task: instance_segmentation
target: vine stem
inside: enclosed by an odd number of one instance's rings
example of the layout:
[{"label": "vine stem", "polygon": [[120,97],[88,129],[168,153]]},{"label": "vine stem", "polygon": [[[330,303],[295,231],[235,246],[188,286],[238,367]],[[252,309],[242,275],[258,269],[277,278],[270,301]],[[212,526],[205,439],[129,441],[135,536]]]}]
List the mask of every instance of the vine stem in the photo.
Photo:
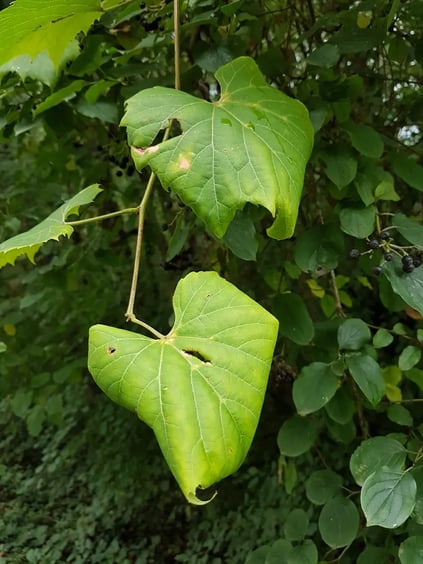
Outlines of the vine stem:
[{"label": "vine stem", "polygon": [[[138,319],[134,312],[134,308],[139,276],[144,229],[146,208],[151,195],[156,177],[155,172],[151,172],[141,203],[137,209],[139,214],[137,236],[134,263],[128,306],[125,315],[126,320],[133,322],[143,327],[160,339],[164,339],[166,337],[146,323]],[[175,90],[180,90],[181,81],[180,80],[180,51],[179,28],[179,0],[174,0],[174,61],[175,83]],[[164,133],[162,143],[169,139],[172,122],[171,120]]]},{"label": "vine stem", "polygon": [[79,220],[71,221],[66,221],[64,225],[76,226],[103,220],[126,214],[133,213],[137,213],[140,207],[134,207],[132,208],[127,208],[113,212],[112,212],[98,216],[93,217]]}]

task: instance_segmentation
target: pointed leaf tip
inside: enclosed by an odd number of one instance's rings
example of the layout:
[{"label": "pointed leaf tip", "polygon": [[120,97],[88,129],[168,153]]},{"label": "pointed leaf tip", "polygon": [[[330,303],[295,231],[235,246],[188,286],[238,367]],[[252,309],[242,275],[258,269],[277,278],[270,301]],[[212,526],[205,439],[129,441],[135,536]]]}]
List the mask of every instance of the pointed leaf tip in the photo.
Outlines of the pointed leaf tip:
[{"label": "pointed leaf tip", "polygon": [[189,274],[178,283],[173,299],[175,322],[169,334],[162,339],[154,339],[129,331],[97,324],[90,329],[88,367],[95,381],[110,399],[135,413],[153,429],[165,458],[188,501],[197,504],[206,503],[198,497],[198,489],[204,490],[237,470],[245,458],[254,435],[260,414],[278,330],[278,322],[272,315],[246,295],[214,272],[200,272]]}]

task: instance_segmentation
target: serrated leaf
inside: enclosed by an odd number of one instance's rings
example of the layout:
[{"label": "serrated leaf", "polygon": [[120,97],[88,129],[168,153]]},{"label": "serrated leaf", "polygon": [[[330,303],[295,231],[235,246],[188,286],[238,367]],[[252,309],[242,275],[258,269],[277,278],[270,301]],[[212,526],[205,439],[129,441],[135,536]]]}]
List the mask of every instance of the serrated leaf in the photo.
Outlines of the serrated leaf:
[{"label": "serrated leaf", "polygon": [[383,273],[391,285],[393,291],[397,294],[410,306],[423,315],[423,268],[416,268],[413,272],[409,273],[403,272],[401,262],[399,258],[394,256],[392,261],[383,264]]},{"label": "serrated leaf", "polygon": [[34,256],[42,244],[50,240],[58,240],[62,236],[70,237],[74,229],[71,225],[66,224],[67,217],[74,214],[78,214],[80,206],[91,203],[94,199],[102,190],[98,184],[93,184],[80,192],[67,201],[59,208],[39,224],[27,231],[9,239],[0,244],[0,268],[8,264],[14,264],[16,258],[22,255],[26,255],[32,263],[34,260]]},{"label": "serrated leaf", "polygon": [[423,248],[423,225],[414,220],[409,218],[403,214],[399,213],[394,215],[392,219],[392,225],[396,227],[399,232],[403,237],[413,244],[419,247]]},{"label": "serrated leaf", "polygon": [[320,533],[324,542],[333,548],[338,548],[351,544],[355,538],[358,530],[359,522],[359,515],[356,505],[350,500],[339,496],[329,500],[324,506],[320,514],[318,524]]},{"label": "serrated leaf", "polygon": [[298,413],[302,416],[315,412],[325,405],[334,395],[338,387],[339,380],[331,370],[329,365],[321,362],[315,362],[302,369],[298,377],[294,382],[293,389],[293,399]]},{"label": "serrated leaf", "polygon": [[371,127],[362,124],[358,124],[350,122],[341,126],[348,132],[353,147],[362,154],[368,157],[377,159],[381,157],[384,147],[383,141],[379,133]]},{"label": "serrated leaf", "polygon": [[256,429],[262,405],[278,328],[277,320],[250,298],[214,272],[199,272],[189,274],[178,283],[173,299],[175,322],[170,334],[160,339],[154,339],[132,332],[102,325],[94,325],[90,330],[88,367],[95,381],[111,400],[134,412],[153,429],[166,460],[187,499],[194,504],[204,503],[196,495],[197,488],[207,488],[237,470],[244,460]]},{"label": "serrated leaf", "polygon": [[379,364],[374,359],[368,355],[363,355],[359,354],[346,358],[346,363],[351,375],[362,392],[369,402],[374,406],[378,404],[384,395],[385,389],[385,385]]},{"label": "serrated leaf", "polygon": [[412,475],[408,472],[400,472],[385,466],[369,476],[364,483],[361,492],[361,505],[367,521],[367,526],[373,526],[375,525],[386,528],[396,528],[403,524],[411,514],[415,505],[416,487],[416,483]]},{"label": "serrated leaf", "polygon": [[391,469],[400,471],[403,466],[407,453],[403,445],[398,441],[392,438],[380,436],[363,441],[359,447],[354,452],[350,460],[350,470],[357,484],[361,486],[370,475],[382,466],[389,466]]},{"label": "serrated leaf", "polygon": [[411,536],[401,543],[398,554],[401,564],[420,564],[423,560],[423,536]]},{"label": "serrated leaf", "polygon": [[[305,166],[313,145],[313,130],[305,107],[267,84],[254,61],[247,57],[241,57],[220,68],[215,75],[221,87],[221,99],[213,104],[180,91],[159,87],[144,90],[128,100],[122,125],[126,126],[134,160],[138,170],[149,165],[158,175],[163,186],[172,188],[218,238],[224,235],[237,210],[242,209],[247,202],[265,207],[276,219],[267,232],[272,238],[281,239],[292,236],[296,221],[303,182]],[[169,124],[172,119],[177,121],[182,130],[180,135],[150,147],[157,134]]]},{"label": "serrated leaf", "polygon": [[14,58],[22,56],[28,56],[32,59],[43,52],[47,52],[57,72],[64,54],[70,43],[80,31],[86,32],[94,21],[102,15],[100,0],[61,0],[53,2],[49,0],[18,0],[0,12],[0,36],[3,40],[0,46],[0,74],[2,71],[1,66]]}]

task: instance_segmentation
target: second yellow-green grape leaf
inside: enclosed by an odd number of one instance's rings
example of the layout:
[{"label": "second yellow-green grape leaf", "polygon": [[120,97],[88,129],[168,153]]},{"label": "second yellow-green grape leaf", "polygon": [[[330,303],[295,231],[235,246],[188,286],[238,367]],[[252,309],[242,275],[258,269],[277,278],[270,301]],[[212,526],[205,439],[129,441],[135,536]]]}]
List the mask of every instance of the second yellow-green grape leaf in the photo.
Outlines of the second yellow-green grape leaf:
[{"label": "second yellow-green grape leaf", "polygon": [[[305,167],[313,146],[313,130],[307,110],[303,104],[268,85],[255,62],[250,57],[241,57],[221,67],[215,74],[222,90],[218,102],[209,102],[184,92],[162,87],[153,87],[140,92],[128,100],[122,125],[126,126],[133,159],[139,170],[148,165],[156,172],[164,188],[171,188],[194,212],[215,236],[222,238],[238,210],[242,209],[247,202],[265,207],[272,214],[274,221],[268,231],[269,236],[278,239],[290,237],[294,231],[303,184]],[[152,145],[159,132],[173,123],[179,131],[173,138]]]},{"label": "second yellow-green grape leaf", "polygon": [[139,418],[152,428],[165,458],[187,500],[195,504],[206,503],[198,497],[198,489],[206,489],[236,471],[245,459],[255,433],[261,411],[278,330],[278,321],[256,302],[214,272],[199,272],[189,274],[178,283],[173,299],[175,323],[168,335],[155,339],[133,332],[103,325],[94,325],[90,330],[88,367],[95,381],[110,399],[137,414]]}]

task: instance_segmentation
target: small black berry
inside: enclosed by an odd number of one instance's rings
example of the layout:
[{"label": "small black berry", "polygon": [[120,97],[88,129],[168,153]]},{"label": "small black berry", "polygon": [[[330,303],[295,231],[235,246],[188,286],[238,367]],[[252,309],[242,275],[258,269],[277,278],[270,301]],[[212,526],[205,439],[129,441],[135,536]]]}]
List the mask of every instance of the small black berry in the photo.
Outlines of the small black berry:
[{"label": "small black berry", "polygon": [[162,231],[164,231],[164,232],[168,230],[169,227],[168,224],[164,223],[161,227]]},{"label": "small black berry", "polygon": [[386,253],[385,252],[384,259],[389,262],[390,261],[392,261],[393,257],[392,253],[388,253],[390,252]]},{"label": "small black berry", "polygon": [[361,254],[359,250],[354,248],[354,249],[351,250],[349,254],[350,258],[356,259],[360,257],[360,253]]},{"label": "small black berry", "polygon": [[391,233],[388,231],[382,231],[380,234],[380,239],[383,240],[387,240],[391,238]]},{"label": "small black berry", "polygon": [[370,240],[368,244],[371,249],[375,249],[379,248],[379,241],[375,239],[371,240]]},{"label": "small black berry", "polygon": [[413,257],[412,257],[409,255],[404,255],[401,260],[403,265],[409,265],[413,264]]},{"label": "small black berry", "polygon": [[415,268],[419,267],[422,263],[421,259],[418,257],[414,257],[413,262],[413,264]]},{"label": "small black berry", "polygon": [[123,171],[121,170],[117,170],[116,172],[116,176],[121,177],[123,175]]},{"label": "small black berry", "polygon": [[377,266],[373,267],[372,271],[374,275],[379,276],[382,272],[382,268],[380,266]]},{"label": "small black berry", "polygon": [[409,273],[413,272],[415,268],[414,264],[411,264],[408,263],[404,264],[402,269],[403,269],[404,272]]}]

